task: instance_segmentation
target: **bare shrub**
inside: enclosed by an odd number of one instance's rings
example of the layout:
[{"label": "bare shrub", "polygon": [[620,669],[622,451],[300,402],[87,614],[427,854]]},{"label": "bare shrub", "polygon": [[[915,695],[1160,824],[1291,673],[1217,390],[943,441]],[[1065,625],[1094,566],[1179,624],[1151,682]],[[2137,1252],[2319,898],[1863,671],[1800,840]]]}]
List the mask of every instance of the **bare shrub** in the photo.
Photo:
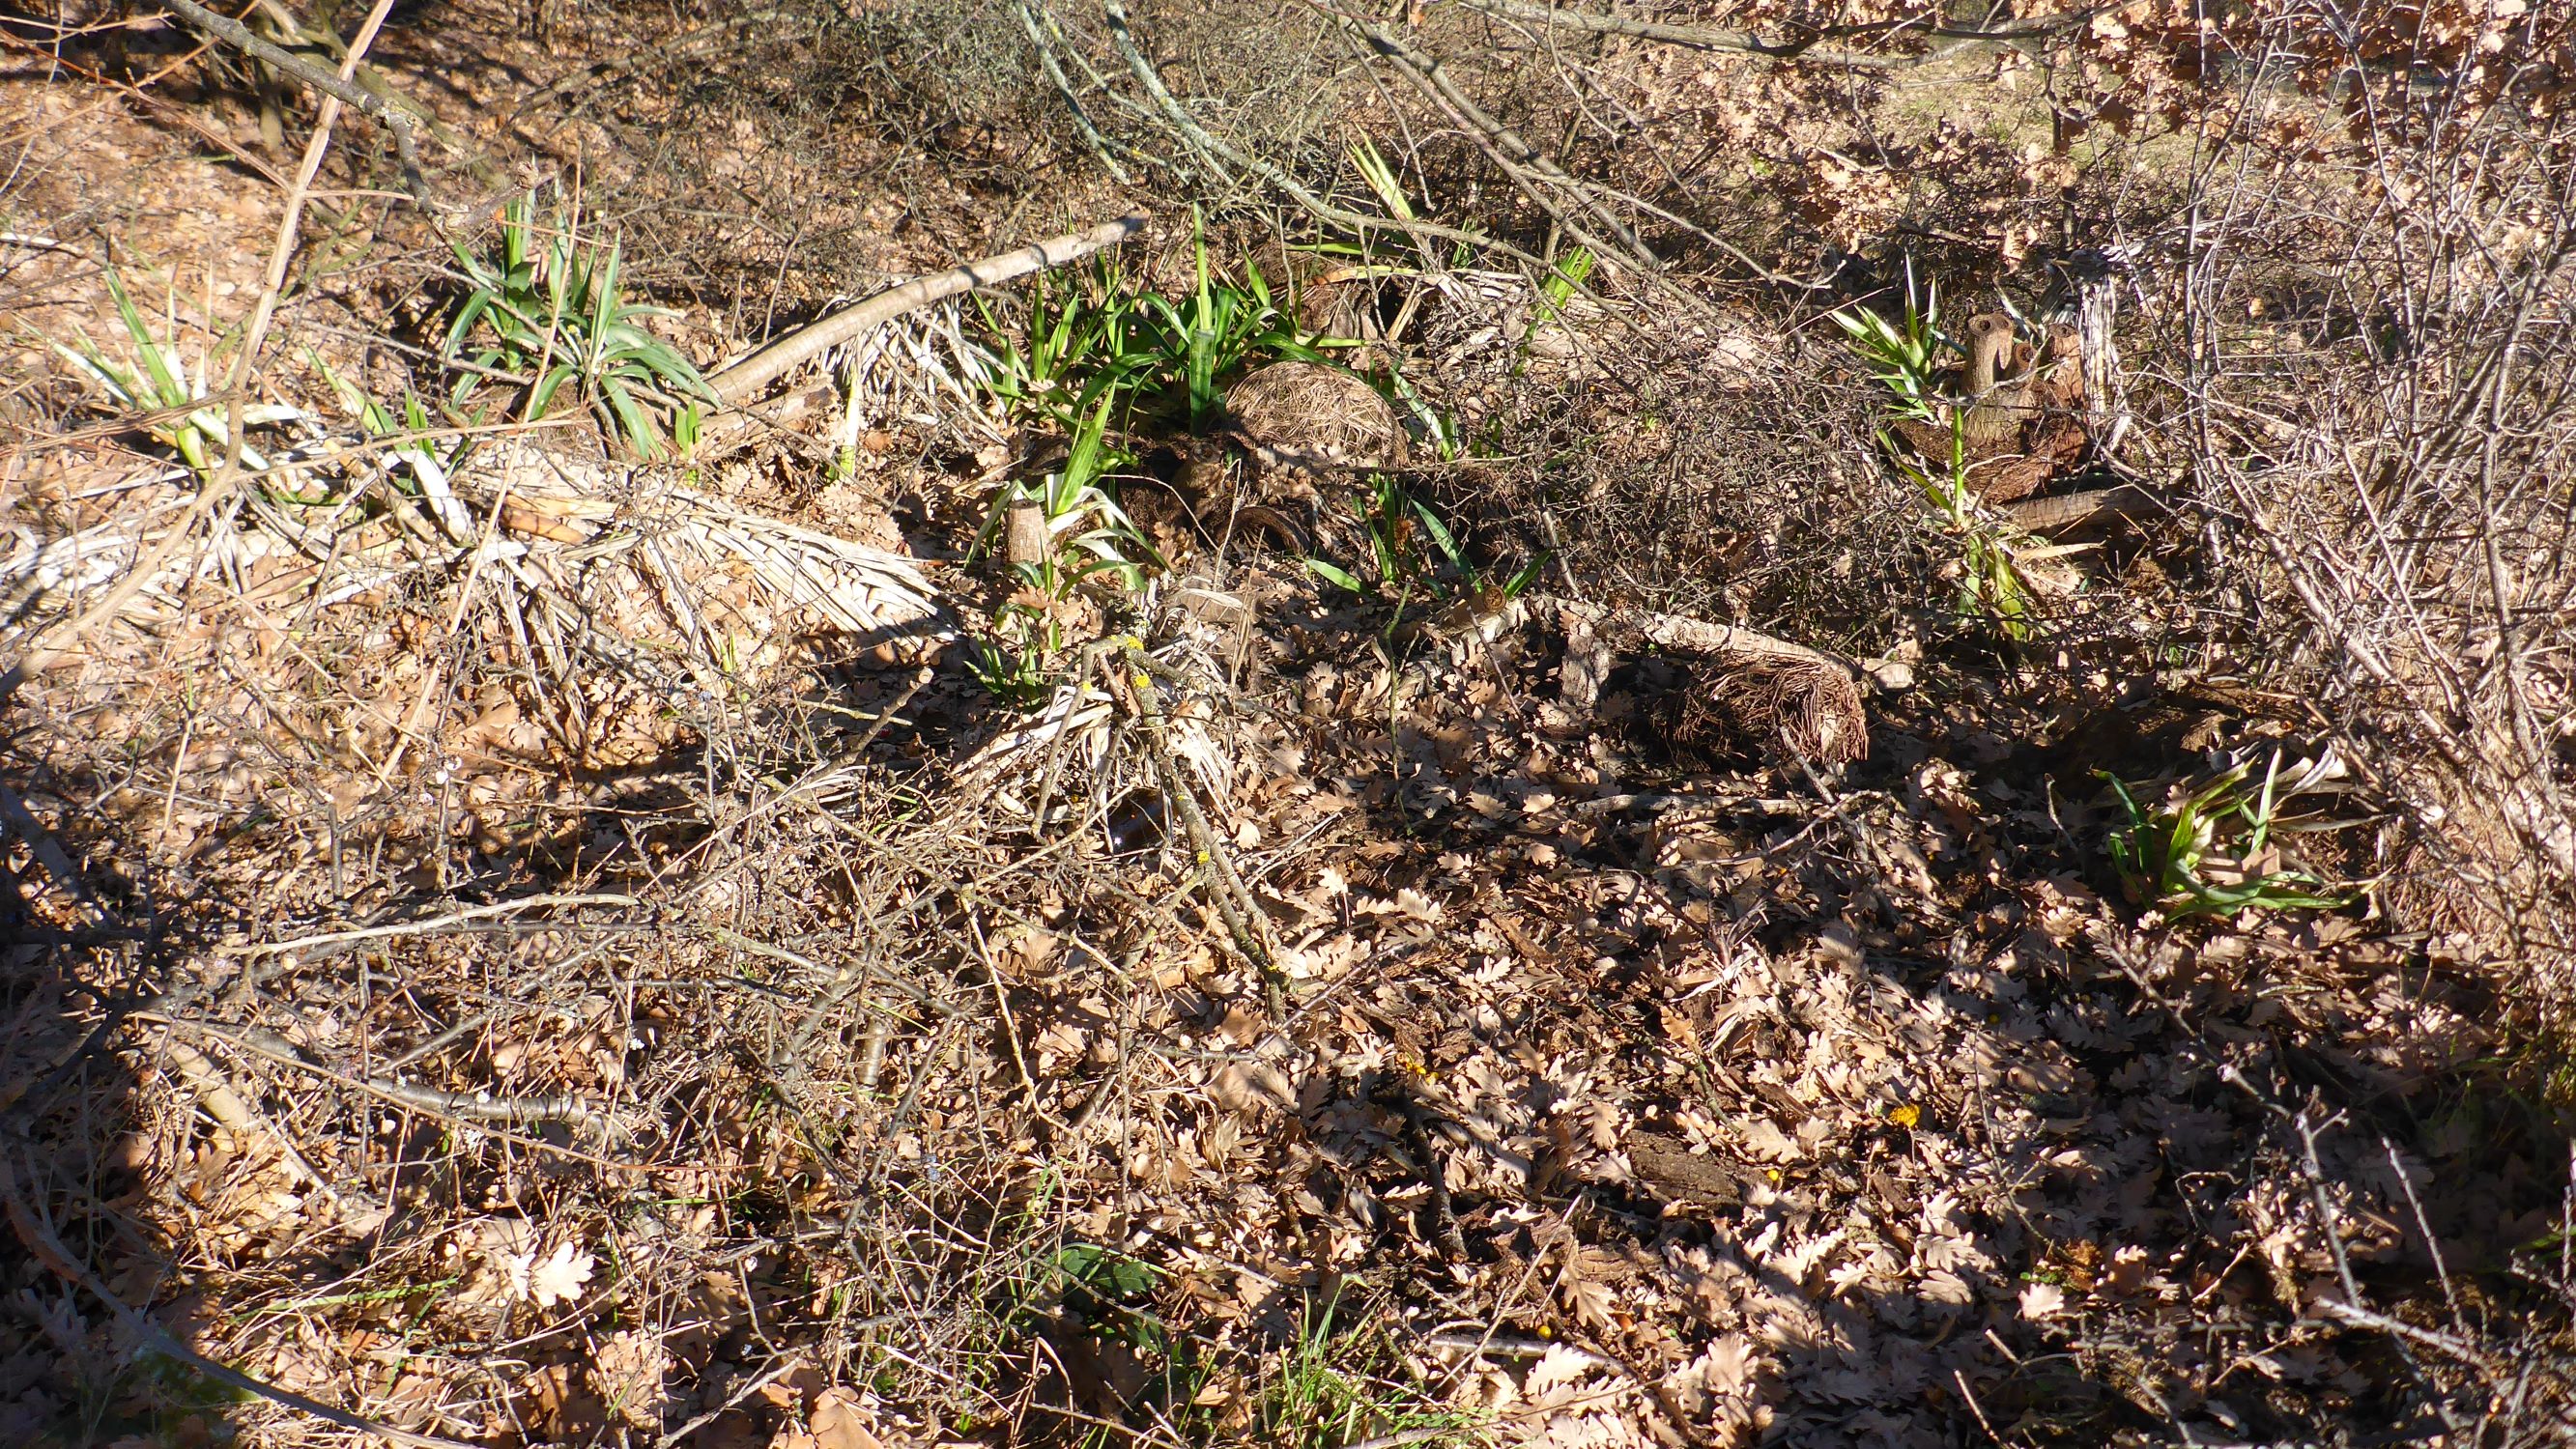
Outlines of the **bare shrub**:
[{"label": "bare shrub", "polygon": [[2534,26],[2427,36],[2418,51],[2389,48],[2399,7],[2372,5],[2346,16],[2289,4],[2230,40],[2236,85],[2200,111],[2190,207],[2160,242],[2172,262],[2156,297],[2160,331],[2148,380],[2175,402],[2155,434],[2162,459],[2191,477],[2210,516],[2208,565],[2222,597],[2250,616],[2242,644],[2280,684],[2314,694],[2367,749],[2368,760],[2413,806],[2417,833],[2391,899],[2540,970],[2529,982],[2554,1015],[2570,1002],[2568,906],[2576,889],[2576,821],[2569,795],[2570,497],[2576,338],[2568,329],[2576,250],[2575,133],[2531,70],[2551,41]]}]

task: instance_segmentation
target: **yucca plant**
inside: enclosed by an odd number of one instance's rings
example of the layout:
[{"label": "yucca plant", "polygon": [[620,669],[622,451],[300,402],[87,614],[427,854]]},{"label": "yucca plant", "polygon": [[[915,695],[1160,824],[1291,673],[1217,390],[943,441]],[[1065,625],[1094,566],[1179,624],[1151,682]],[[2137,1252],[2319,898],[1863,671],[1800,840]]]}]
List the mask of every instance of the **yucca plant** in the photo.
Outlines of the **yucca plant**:
[{"label": "yucca plant", "polygon": [[1081,422],[1075,401],[1100,385],[1118,386],[1155,369],[1159,352],[1149,337],[1155,321],[1122,269],[1106,259],[1096,259],[1087,276],[1058,283],[1042,272],[1033,282],[1025,328],[1008,327],[986,299],[976,297],[995,363],[983,385],[1010,409],[1050,417],[1070,432]]},{"label": "yucca plant", "polygon": [[1037,610],[1018,604],[1005,604],[994,617],[995,637],[969,640],[968,666],[980,686],[996,699],[1016,709],[1032,709],[1052,698],[1058,680],[1057,660],[1067,645],[1061,625]]},{"label": "yucca plant", "polygon": [[[1893,320],[1867,308],[1845,308],[1829,313],[1866,369],[1887,389],[1883,425],[1876,431],[1881,449],[1899,475],[1915,487],[1959,544],[1960,612],[1989,618],[2010,640],[2028,638],[2034,597],[2016,562],[2010,537],[1975,515],[1976,496],[1968,478],[1963,409],[1941,407],[1934,382],[1937,357],[1956,347],[1940,334],[1937,286],[1926,286],[1918,304],[1910,275],[1903,312]],[[1918,462],[1892,431],[1893,425],[1909,422],[1945,429],[1951,438],[1947,457]]]},{"label": "yucca plant", "polygon": [[[456,357],[479,338],[470,358],[481,368],[527,375],[526,416],[542,416],[569,384],[612,436],[622,436],[638,456],[657,459],[667,447],[661,418],[680,414],[693,402],[715,402],[715,395],[687,357],[640,325],[646,318],[676,315],[669,309],[629,302],[623,291],[621,243],[584,241],[578,234],[578,216],[567,212],[540,219],[535,192],[504,207],[495,256],[481,257],[450,241],[466,287],[448,324],[443,350]],[[461,403],[482,381],[470,373],[459,380],[453,400]]]},{"label": "yucca plant", "polygon": [[1937,424],[1941,417],[1934,404],[1933,377],[1938,353],[1953,346],[1940,336],[1937,285],[1927,287],[1918,305],[1909,282],[1902,318],[1892,321],[1867,308],[1842,308],[1829,315],[1846,334],[1852,349],[1894,397],[1886,408],[1892,417]]},{"label": "yucca plant", "polygon": [[2131,898],[2158,908],[2170,921],[2208,915],[2232,915],[2247,909],[2336,909],[2350,902],[2307,871],[2273,869],[2277,856],[2270,843],[2282,805],[2319,772],[2312,768],[2286,789],[2281,784],[2281,753],[2275,749],[2259,786],[2252,783],[2253,761],[2242,762],[2198,787],[2175,786],[2161,804],[2144,807],[2118,777],[2098,771],[2113,791],[2125,818],[2107,840],[2113,864]]},{"label": "yucca plant", "polygon": [[1391,217],[1405,221],[1416,220],[1417,213],[1395,170],[1367,137],[1363,136],[1352,142],[1347,153],[1363,180]]},{"label": "yucca plant", "polygon": [[306,358],[357,422],[370,441],[386,445],[389,456],[409,469],[416,494],[452,537],[462,539],[470,533],[470,519],[449,482],[470,454],[475,437],[470,428],[460,428],[452,443],[442,451],[431,438],[433,422],[417,394],[406,391],[399,415],[340,376],[319,356],[307,348]]},{"label": "yucca plant", "polygon": [[[1391,636],[1418,593],[1439,601],[1495,593],[1505,600],[1518,597],[1535,582],[1550,556],[1533,558],[1494,587],[1438,512],[1387,474],[1374,475],[1367,494],[1353,502],[1369,542],[1376,586],[1394,595],[1395,608],[1388,625]],[[1327,583],[1355,594],[1367,594],[1371,586],[1349,569],[1321,558],[1306,558],[1305,567]],[[1451,572],[1446,582],[1437,573],[1438,560],[1445,560]],[[1437,557],[1422,547],[1426,539]]]},{"label": "yucca plant", "polygon": [[1258,352],[1275,359],[1324,361],[1324,354],[1308,344],[1292,321],[1275,305],[1265,278],[1248,261],[1243,264],[1248,284],[1241,287],[1214,279],[1203,239],[1197,248],[1197,288],[1180,304],[1158,296],[1146,298],[1148,307],[1159,317],[1157,371],[1180,391],[1191,428],[1203,428],[1222,410],[1224,398],[1218,380],[1241,366]]},{"label": "yucca plant", "polygon": [[1570,249],[1551,264],[1549,274],[1540,281],[1540,295],[1536,311],[1539,320],[1551,320],[1557,317],[1576,292],[1588,282],[1596,266],[1596,258],[1588,248],[1578,246]]},{"label": "yucca plant", "polygon": [[1034,285],[1025,328],[1007,328],[991,307],[980,302],[996,366],[984,384],[1005,406],[1050,418],[1071,434],[1087,408],[1102,396],[1114,397],[1113,414],[1121,426],[1138,407],[1176,406],[1193,429],[1207,425],[1223,407],[1222,381],[1251,362],[1282,359],[1325,361],[1327,341],[1303,333],[1258,268],[1244,261],[1240,283],[1217,273],[1202,236],[1197,240],[1195,288],[1178,301],[1140,290],[1126,273],[1107,263],[1096,264],[1086,282]]},{"label": "yucca plant", "polygon": [[[201,350],[193,378],[176,344],[175,301],[165,301],[163,330],[171,340],[163,341],[134,303],[117,268],[108,265],[103,275],[129,340],[130,356],[124,363],[114,360],[75,323],[78,347],[52,341],[55,350],[99,386],[123,409],[143,415],[139,422],[149,436],[178,455],[193,472],[204,478],[220,466],[228,445],[227,408],[213,399],[208,389],[215,362],[212,348]],[[245,428],[301,419],[303,411],[286,405],[251,404],[241,410]],[[265,455],[245,442],[240,461],[246,472],[259,473],[269,468]]]}]

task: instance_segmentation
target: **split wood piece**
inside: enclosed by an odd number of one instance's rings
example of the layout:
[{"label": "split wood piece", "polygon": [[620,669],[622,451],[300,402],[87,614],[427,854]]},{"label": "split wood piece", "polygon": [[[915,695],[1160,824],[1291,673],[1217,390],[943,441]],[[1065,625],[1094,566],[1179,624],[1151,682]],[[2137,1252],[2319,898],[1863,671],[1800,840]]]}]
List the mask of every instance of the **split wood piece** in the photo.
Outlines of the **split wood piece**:
[{"label": "split wood piece", "polygon": [[394,137],[407,188],[418,202],[428,200],[416,148],[415,131],[419,120],[361,84],[339,77],[250,30],[246,25],[189,0],[164,0],[169,10],[196,30],[280,70],[310,88],[335,99],[382,125]]},{"label": "split wood piece", "polygon": [[1713,1155],[1693,1153],[1684,1138],[1642,1130],[1632,1131],[1621,1145],[1638,1180],[1666,1207],[1687,1206],[1704,1213],[1740,1204],[1753,1174]]},{"label": "split wood piece", "polygon": [[1852,669],[1834,656],[1747,629],[1674,615],[1614,610],[1548,596],[1527,599],[1532,617],[1550,618],[1566,633],[1568,645],[1562,680],[1569,706],[1590,709],[1608,672],[1610,655],[1636,652],[1647,645],[1706,658],[1721,671],[1712,704],[1750,738],[1777,741],[1802,759],[1831,766],[1868,756],[1868,720]]},{"label": "split wood piece", "polygon": [[2170,509],[2145,488],[2124,484],[2115,487],[2019,501],[2006,506],[2003,511],[2020,528],[2036,534],[2058,533],[2101,520],[2131,521],[2161,516]]},{"label": "split wood piece", "polygon": [[2114,387],[2121,372],[2115,334],[2118,283],[2131,270],[2135,259],[2129,247],[2084,248],[2053,264],[2058,275],[2056,315],[2072,315],[2082,387],[2079,401],[2086,430],[2103,455],[2115,454],[2131,422]]},{"label": "split wood piece", "polygon": [[[555,1123],[586,1127],[601,1141],[620,1146],[629,1138],[607,1107],[569,1094],[529,1099],[497,1098],[488,1092],[460,1093],[422,1087],[394,1077],[342,1078],[338,1072],[327,1073],[398,1104],[469,1121],[523,1128]],[[207,1039],[290,1067],[326,1071],[288,1040],[261,1028],[232,1026],[158,1010],[137,1013],[139,1018],[194,1032]],[[193,1087],[204,1097],[212,1086],[230,1087],[211,1061],[173,1038],[169,1047]],[[293,1155],[292,1145],[272,1129],[267,1129],[234,1097],[231,1106],[245,1113],[241,1120],[227,1115],[224,1105],[208,1100],[209,1111],[223,1125],[237,1132],[267,1134]],[[297,1158],[294,1165],[299,1172],[317,1182],[323,1181]]]},{"label": "split wood piece", "polygon": [[1042,501],[1036,497],[1022,496],[1013,499],[1008,507],[1005,537],[1005,558],[1014,568],[1041,565],[1051,554],[1051,536]]},{"label": "split wood piece", "polygon": [[1146,226],[1146,217],[1130,215],[1092,228],[906,281],[774,340],[708,379],[721,402],[734,408],[795,367],[886,322],[952,296],[1066,264],[1129,239]]}]

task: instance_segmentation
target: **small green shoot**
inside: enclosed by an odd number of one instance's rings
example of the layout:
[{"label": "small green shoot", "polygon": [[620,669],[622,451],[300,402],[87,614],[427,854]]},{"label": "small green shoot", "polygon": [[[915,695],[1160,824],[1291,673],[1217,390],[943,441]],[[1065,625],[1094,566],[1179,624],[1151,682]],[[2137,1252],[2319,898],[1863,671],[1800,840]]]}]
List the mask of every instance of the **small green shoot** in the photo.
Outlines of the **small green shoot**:
[{"label": "small green shoot", "polygon": [[1370,140],[1363,135],[1348,147],[1348,154],[1363,181],[1376,196],[1389,215],[1400,221],[1411,221],[1417,219],[1417,213],[1396,172]]},{"label": "small green shoot", "polygon": [[968,665],[979,685],[997,700],[1017,710],[1034,709],[1052,697],[1057,680],[1057,661],[1067,645],[1061,625],[1038,610],[1014,603],[1003,605],[994,618],[995,638],[970,640]]},{"label": "small green shoot", "polygon": [[[1919,303],[1909,282],[1902,317],[1892,320],[1866,308],[1843,308],[1830,314],[1863,364],[1889,392],[1884,411],[1888,424],[1877,431],[1883,454],[1937,513],[1942,527],[1960,542],[1958,612],[1992,621],[2010,640],[2029,638],[2035,598],[2016,561],[2009,537],[1977,516],[1967,460],[1963,411],[1941,404],[1934,379],[1936,357],[1954,346],[1940,336],[1937,286],[1925,288]],[[1891,429],[1902,422],[1946,430],[1950,441],[1947,458],[1918,461]]]},{"label": "small green shoot", "polygon": [[1909,287],[1902,320],[1893,322],[1866,308],[1843,308],[1829,315],[1846,334],[1853,350],[1895,397],[1888,409],[1893,416],[1937,425],[1942,420],[1933,395],[1934,360],[1941,349],[1951,346],[1939,336],[1939,306],[1936,286],[1928,288],[1919,307]]},{"label": "small green shoot", "polygon": [[[431,444],[432,422],[419,397],[406,391],[400,418],[348,381],[308,348],[306,358],[358,422],[370,441],[386,444],[388,456],[405,466],[413,480],[406,494],[421,501],[452,534],[459,535],[471,525],[449,481],[465,462],[475,440],[471,429],[461,429],[452,446],[442,451]],[[299,498],[286,501],[315,505],[328,500]]]},{"label": "small green shoot", "polygon": [[[1481,577],[1449,527],[1427,503],[1407,492],[1397,480],[1387,474],[1376,474],[1366,498],[1355,501],[1369,538],[1377,580],[1381,585],[1407,592],[1416,584],[1430,586],[1437,561],[1444,558],[1456,572],[1464,576],[1469,590],[1481,586]],[[1438,560],[1424,552],[1421,543],[1426,537],[1438,553]]]},{"label": "small green shoot", "polygon": [[[661,421],[695,402],[715,402],[714,393],[687,357],[640,325],[645,318],[676,315],[669,309],[628,302],[623,291],[621,243],[602,244],[579,236],[579,215],[564,210],[541,216],[534,191],[504,207],[495,255],[479,256],[451,241],[465,288],[449,321],[443,345],[448,356],[462,356],[470,341],[481,338],[470,359],[481,369],[509,371],[529,378],[523,416],[542,417],[562,390],[570,385],[610,436],[622,436],[637,457],[659,458],[667,446]],[[452,400],[461,403],[483,380],[464,372]]]},{"label": "small green shoot", "polygon": [[[225,407],[215,405],[208,388],[215,358],[201,352],[193,379],[175,342],[177,330],[175,300],[165,303],[164,330],[173,341],[161,340],[133,301],[117,268],[108,266],[103,274],[130,343],[130,361],[119,364],[75,325],[79,347],[53,342],[56,351],[102,388],[119,407],[148,416],[145,426],[152,439],[175,452],[200,478],[209,477],[220,464],[229,442]],[[263,426],[304,417],[300,409],[279,405],[247,405],[242,412],[245,427]],[[251,474],[265,471],[269,464],[258,450],[244,444],[240,465]]]},{"label": "small green shoot", "polygon": [[2283,802],[2300,791],[2300,782],[2281,788],[2281,753],[2276,748],[2258,786],[2251,784],[2252,761],[2243,762],[2194,789],[2177,784],[2160,805],[2143,806],[2123,781],[2107,772],[2098,772],[2113,791],[2126,818],[2110,835],[2107,848],[2125,889],[2139,903],[2156,907],[2169,921],[2204,916],[2232,916],[2246,909],[2331,910],[2351,903],[2309,872],[2280,869],[2271,840]]},{"label": "small green shoot", "polygon": [[1436,1402],[1423,1384],[1404,1371],[1381,1326],[1365,1320],[1356,1326],[1339,1325],[1337,1301],[1310,1304],[1298,1334],[1263,1378],[1251,1407],[1254,1441],[1298,1449],[1330,1449],[1363,1442],[1465,1447],[1482,1441],[1474,1415]]},{"label": "small green shoot", "polygon": [[1587,283],[1596,266],[1596,259],[1588,248],[1577,246],[1562,255],[1552,264],[1549,274],[1541,282],[1537,315],[1540,320],[1556,319],[1575,293]]},{"label": "small green shoot", "polygon": [[1466,454],[1459,437],[1455,417],[1434,407],[1399,371],[1390,376],[1392,398],[1420,424],[1422,433],[1431,443],[1438,458],[1443,462],[1456,462]]},{"label": "small green shoot", "polygon": [[1304,561],[1307,568],[1328,583],[1354,594],[1363,594],[1367,589],[1358,578],[1346,570],[1325,560],[1309,557]]},{"label": "small green shoot", "polygon": [[1503,596],[1507,599],[1518,598],[1538,580],[1547,564],[1553,560],[1553,553],[1542,552],[1508,577],[1503,585]]},{"label": "small green shoot", "polygon": [[1065,1307],[1102,1335],[1144,1352],[1161,1353],[1169,1346],[1169,1331],[1145,1307],[1165,1276],[1154,1266],[1114,1250],[1090,1244],[1074,1243],[1059,1249],[1047,1263],[1044,1278]]}]

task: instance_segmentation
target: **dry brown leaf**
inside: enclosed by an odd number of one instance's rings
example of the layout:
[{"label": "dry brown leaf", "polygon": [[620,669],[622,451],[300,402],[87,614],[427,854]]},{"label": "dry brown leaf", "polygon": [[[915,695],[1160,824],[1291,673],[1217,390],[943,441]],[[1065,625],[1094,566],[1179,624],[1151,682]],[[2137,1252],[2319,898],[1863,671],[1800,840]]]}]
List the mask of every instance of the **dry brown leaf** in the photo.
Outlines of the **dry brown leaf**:
[{"label": "dry brown leaf", "polygon": [[546,1309],[578,1297],[595,1267],[596,1259],[566,1240],[542,1258],[532,1255],[514,1255],[510,1261],[511,1282],[516,1294]]},{"label": "dry brown leaf", "polygon": [[883,1449],[883,1441],[869,1427],[879,1421],[871,1402],[854,1389],[837,1385],[823,1391],[817,1398],[807,1420],[818,1449]]}]

